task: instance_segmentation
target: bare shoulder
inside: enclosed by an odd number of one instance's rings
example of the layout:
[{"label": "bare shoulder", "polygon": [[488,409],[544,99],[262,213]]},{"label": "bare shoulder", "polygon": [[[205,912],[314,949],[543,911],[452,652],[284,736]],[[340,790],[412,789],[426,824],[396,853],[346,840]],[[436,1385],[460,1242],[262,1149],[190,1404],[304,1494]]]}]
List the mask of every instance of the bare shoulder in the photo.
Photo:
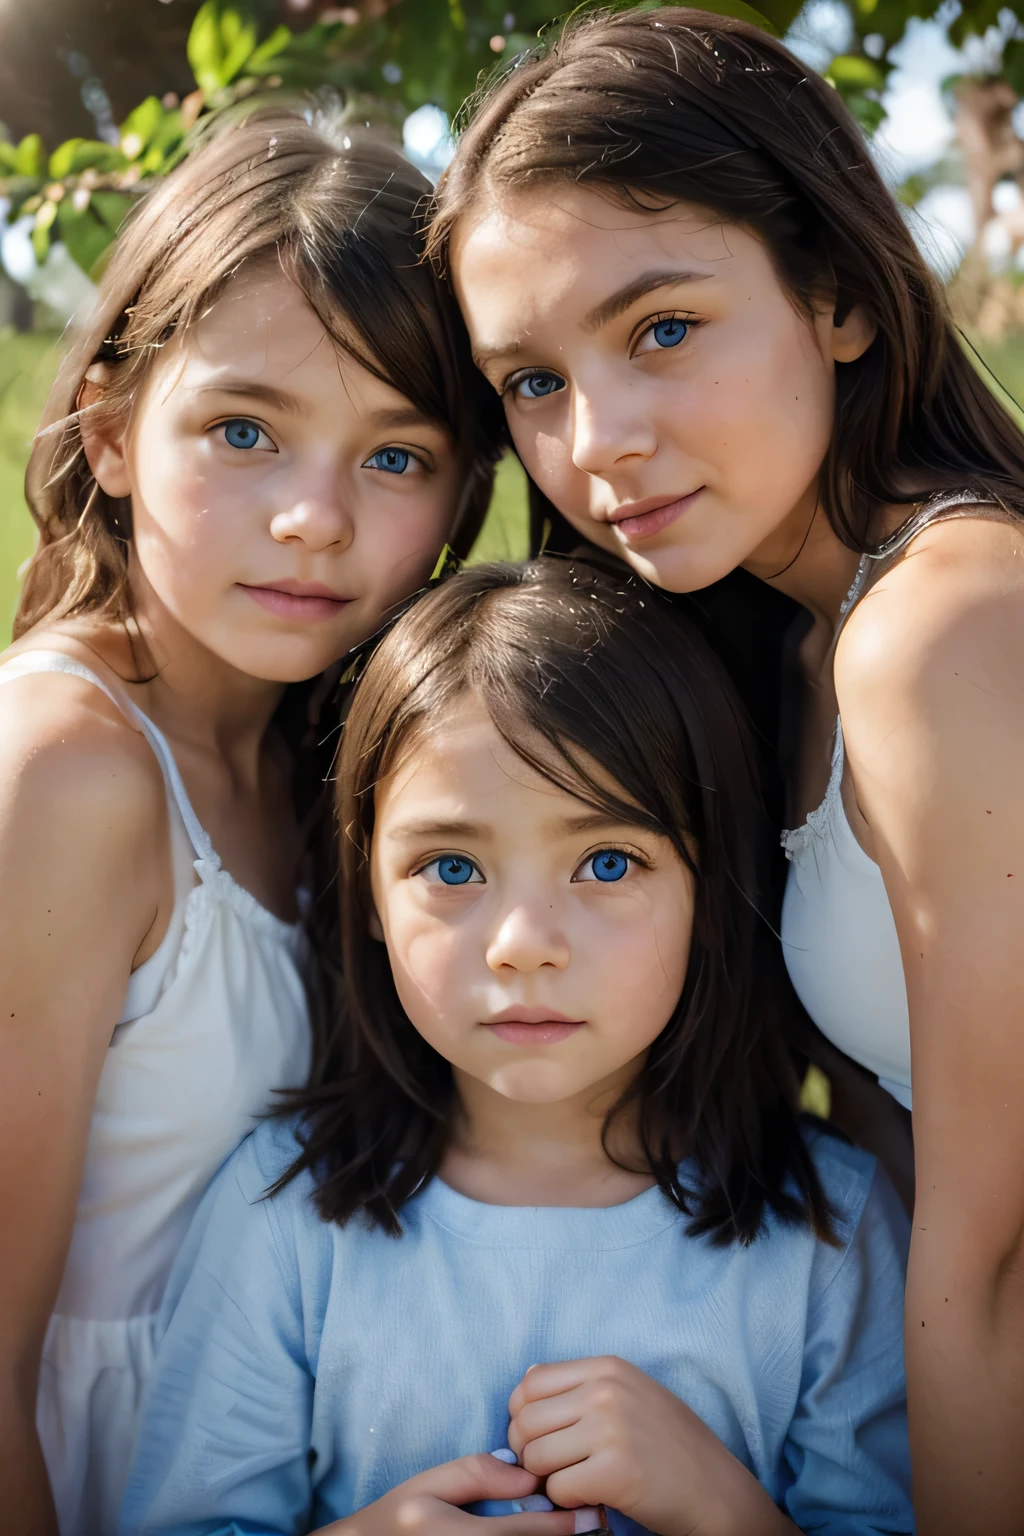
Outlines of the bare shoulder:
[{"label": "bare shoulder", "polygon": [[50,845],[56,832],[71,833],[73,843],[94,847],[97,842],[113,838],[129,858],[135,843],[152,840],[166,817],[166,800],[160,768],[146,740],[102,691],[82,678],[60,673],[32,673],[0,685],[0,837],[17,827],[20,843],[25,834],[39,832]]},{"label": "bare shoulder", "polygon": [[969,692],[981,692],[1004,708],[1011,706],[1024,728],[1024,526],[1004,519],[972,517],[938,523],[920,533],[902,558],[879,578],[854,610],[836,648],[835,683],[845,724],[869,715],[887,729],[895,714],[912,704],[930,715],[960,710]]}]

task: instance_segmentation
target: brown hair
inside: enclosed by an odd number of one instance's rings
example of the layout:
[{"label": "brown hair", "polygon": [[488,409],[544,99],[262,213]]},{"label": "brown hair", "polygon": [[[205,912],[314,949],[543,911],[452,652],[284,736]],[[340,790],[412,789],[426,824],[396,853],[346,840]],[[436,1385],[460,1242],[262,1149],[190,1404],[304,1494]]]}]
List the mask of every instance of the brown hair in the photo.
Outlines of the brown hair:
[{"label": "brown hair", "polygon": [[499,411],[477,386],[463,326],[451,297],[421,258],[422,218],[430,185],[394,148],[326,111],[304,113],[279,106],[252,106],[243,120],[231,120],[141,201],[120,234],[93,313],[74,338],[50,396],[27,472],[26,495],[41,538],[28,570],[15,623],[16,638],[44,618],[101,612],[122,623],[128,618],[129,504],[106,497],[89,470],[82,445],[78,400],[87,369],[102,381],[102,398],[88,411],[124,417],[136,397],[155,353],[171,334],[203,313],[244,261],[278,259],[339,345],[450,431],[464,463],[465,493],[452,543],[467,551],[487,509],[501,436]]},{"label": "brown hair", "polygon": [[[809,1220],[821,1235],[829,1233],[829,1212],[798,1124],[795,1077],[786,1042],[800,1015],[766,911],[767,868],[774,837],[760,803],[745,717],[722,668],[694,626],[634,576],[550,555],[525,566],[493,565],[464,570],[413,604],[379,646],[361,680],[344,729],[337,782],[341,843],[341,932],[344,981],[339,1009],[315,1066],[309,1092],[296,1098],[302,1153],[281,1183],[310,1167],[321,1217],[343,1223],[358,1213],[395,1234],[401,1205],[437,1172],[455,1105],[451,1066],[417,1032],[401,1008],[384,944],[369,939],[372,905],[369,870],[377,787],[415,744],[416,733],[470,690],[479,695],[501,735],[526,763],[588,805],[666,836],[696,877],[691,949],[683,994],[624,1101],[638,1104],[644,1158],[664,1193],[691,1218],[690,1229],[722,1241],[755,1239],[770,1208],[784,1221]],[[595,761],[616,790],[596,780],[585,759]],[[693,1158],[682,1178],[678,1160]]]},{"label": "brown hair", "polygon": [[[960,346],[941,287],[922,259],[898,205],[874,167],[861,132],[837,93],[770,36],[749,23],[696,10],[672,7],[586,15],[494,77],[473,104],[452,165],[440,181],[429,246],[439,264],[446,264],[454,226],[482,194],[571,179],[648,212],[685,200],[760,236],[783,284],[798,304],[833,296],[840,313],[860,304],[877,326],[877,336],[862,358],[838,368],[834,433],[819,479],[823,506],[837,535],[854,550],[873,550],[871,516],[879,505],[912,503],[935,491],[968,489],[1024,513],[1024,436],[986,386]],[[534,489],[535,525],[553,510]]]}]

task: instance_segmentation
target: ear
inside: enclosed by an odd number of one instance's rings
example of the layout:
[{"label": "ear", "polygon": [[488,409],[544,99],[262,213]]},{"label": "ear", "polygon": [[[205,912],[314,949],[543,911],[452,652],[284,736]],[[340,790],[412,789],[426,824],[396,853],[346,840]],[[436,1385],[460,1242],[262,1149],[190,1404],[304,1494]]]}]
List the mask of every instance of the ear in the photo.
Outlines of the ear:
[{"label": "ear", "polygon": [[877,335],[877,325],[860,305],[856,305],[851,308],[837,307],[833,315],[831,333],[831,356],[836,363],[847,363],[859,359],[868,349]]},{"label": "ear", "polygon": [[111,498],[127,498],[131,493],[132,486],[127,454],[127,426],[89,410],[103,400],[105,368],[103,364],[96,364],[88,370],[79,391],[76,403],[84,451],[91,470],[101,489]]}]

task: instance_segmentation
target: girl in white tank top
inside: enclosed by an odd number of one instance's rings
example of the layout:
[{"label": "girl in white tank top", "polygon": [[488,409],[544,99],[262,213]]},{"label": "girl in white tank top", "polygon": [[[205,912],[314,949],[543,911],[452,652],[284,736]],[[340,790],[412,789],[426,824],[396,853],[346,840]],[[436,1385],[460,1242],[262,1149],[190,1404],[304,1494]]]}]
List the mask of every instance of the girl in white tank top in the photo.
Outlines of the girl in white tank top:
[{"label": "girl in white tank top", "polygon": [[454,303],[419,257],[424,180],[390,147],[337,122],[256,106],[247,122],[227,126],[150,195],[119,240],[92,319],[72,342],[38,436],[26,488],[41,533],[0,677],[0,1279],[0,1498],[4,1527],[47,1536],[105,1536],[115,1530],[165,1280],[195,1206],[217,1167],[284,1091],[304,1086],[310,1063],[309,995],[320,975],[310,934],[331,932],[330,829],[322,788],[336,736],[318,717],[332,667],[429,576],[447,539],[466,550],[488,501],[498,441],[479,398]]}]

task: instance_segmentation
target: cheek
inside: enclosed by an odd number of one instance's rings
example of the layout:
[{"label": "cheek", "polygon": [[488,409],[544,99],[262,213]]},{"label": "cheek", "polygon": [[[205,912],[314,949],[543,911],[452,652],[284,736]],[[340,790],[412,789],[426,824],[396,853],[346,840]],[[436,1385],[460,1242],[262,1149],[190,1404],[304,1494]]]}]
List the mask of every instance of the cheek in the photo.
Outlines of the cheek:
[{"label": "cheek", "polygon": [[688,401],[688,434],[694,443],[704,443],[708,456],[718,459],[724,477],[748,483],[762,496],[766,482],[792,488],[794,495],[801,494],[820,467],[830,441],[834,409],[834,378],[815,347],[810,327],[788,312],[774,323],[746,336],[732,337],[706,378]]},{"label": "cheek", "polygon": [[433,919],[403,894],[395,894],[388,903],[387,947],[400,1002],[414,1025],[430,1040],[444,1036],[447,1021],[458,1011],[459,979],[466,971],[466,946],[461,927]]},{"label": "cheek", "polygon": [[435,484],[421,494],[412,494],[390,506],[370,509],[359,530],[360,553],[370,587],[376,589],[382,608],[407,596],[429,577],[444,545],[452,533],[457,505],[454,474],[441,485]]},{"label": "cheek", "polygon": [[608,999],[610,1015],[633,1019],[654,1038],[672,1014],[683,988],[689,954],[693,903],[686,883],[673,881],[670,885],[660,885],[632,903],[611,903],[588,928],[586,968],[593,979],[595,997]]}]

